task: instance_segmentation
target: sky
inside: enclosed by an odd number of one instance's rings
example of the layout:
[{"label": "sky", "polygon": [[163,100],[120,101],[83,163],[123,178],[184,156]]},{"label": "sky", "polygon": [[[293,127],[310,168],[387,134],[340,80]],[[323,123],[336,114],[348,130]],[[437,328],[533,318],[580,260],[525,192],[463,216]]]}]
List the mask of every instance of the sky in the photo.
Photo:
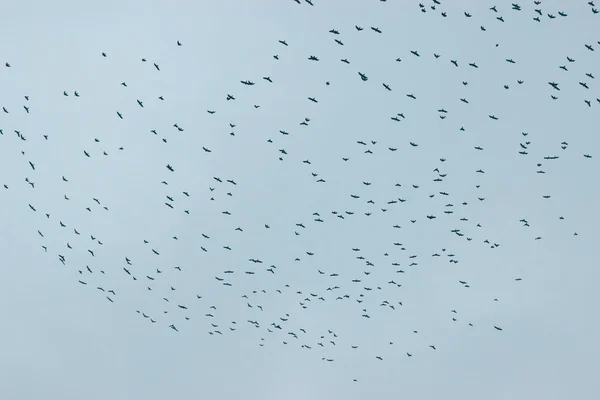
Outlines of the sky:
[{"label": "sky", "polygon": [[160,399],[165,397],[239,399],[400,399],[532,399],[591,398],[600,388],[594,373],[600,352],[594,311],[600,299],[595,283],[600,277],[595,260],[597,206],[599,92],[594,76],[600,77],[600,17],[586,1],[521,3],[521,11],[488,1],[423,2],[424,13],[416,1],[339,0],[304,2],[274,0],[217,2],[112,0],[98,2],[56,1],[3,1],[0,33],[4,40],[0,71],[0,128],[0,240],[0,316],[0,397],[10,399]]}]

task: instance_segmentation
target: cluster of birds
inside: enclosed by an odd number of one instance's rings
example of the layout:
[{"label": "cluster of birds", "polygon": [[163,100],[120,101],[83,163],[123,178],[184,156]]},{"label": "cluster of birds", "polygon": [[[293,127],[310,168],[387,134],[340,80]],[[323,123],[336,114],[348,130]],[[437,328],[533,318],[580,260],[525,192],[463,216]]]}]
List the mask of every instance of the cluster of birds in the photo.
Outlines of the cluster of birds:
[{"label": "cluster of birds", "polygon": [[[540,7],[533,10],[538,15],[532,19],[540,23],[541,21],[539,17],[544,15]],[[593,1],[587,3],[590,8],[592,13],[596,14],[600,13],[599,9],[595,5]],[[433,4],[429,7],[433,12],[435,9],[442,4],[439,0],[432,0]],[[517,11],[522,11],[521,6],[517,3],[511,3],[511,9]],[[419,3],[420,12],[427,13],[427,8],[423,3]],[[558,11],[557,14],[561,17],[566,17],[568,14],[562,11]],[[556,19],[556,15],[551,13],[546,14],[549,19]],[[313,0],[304,0],[307,5],[314,6]],[[470,12],[463,12],[465,17],[470,18],[473,16]],[[541,6],[542,2],[537,0],[533,2],[536,6]],[[446,17],[448,16],[447,12],[443,11],[441,13],[442,17]],[[490,10],[497,12],[497,7],[493,5]],[[497,20],[504,22],[504,18],[500,15]],[[296,3],[302,5],[301,0],[292,0]],[[380,0],[380,2],[387,2],[387,0]],[[357,27],[358,31],[362,28]]]},{"label": "cluster of birds", "polygon": [[[269,336],[279,334],[283,345],[298,345],[305,349],[345,346],[356,351],[360,347],[331,328],[318,334],[319,329],[291,329],[287,327],[292,311],[272,320],[265,320],[260,313],[270,305],[260,301],[268,291],[258,288],[239,297],[244,306],[252,310],[252,316],[244,321],[231,321],[200,293],[194,293],[193,301],[202,301],[204,312],[194,313],[198,306],[174,299],[178,280],[184,279],[185,266],[153,267],[138,264],[136,254],[122,254],[119,268],[95,263],[97,253],[111,250],[101,239],[86,231],[77,221],[69,222],[56,216],[42,204],[27,204],[31,212],[40,214],[40,225],[55,224],[69,232],[72,238],[66,241],[63,248],[51,248],[45,241],[44,227],[37,230],[42,250],[62,265],[75,268],[78,283],[100,293],[111,303],[117,303],[118,294],[112,286],[98,283],[128,279],[150,291],[164,302],[164,310],[134,310],[143,319],[178,333],[191,318],[204,318],[209,322],[209,335],[232,334],[246,324],[265,333],[258,344],[264,347]],[[428,199],[442,199],[439,207],[424,215],[410,218],[403,223],[390,222],[389,226],[398,232],[418,222],[429,223],[442,218],[451,226],[446,232],[468,242],[477,242],[495,249],[502,245],[499,241],[485,235],[482,223],[464,216],[466,207],[472,202],[485,202],[487,195],[480,194],[472,198],[461,198],[447,186],[446,157],[431,168],[431,179],[440,189],[423,194],[420,183],[395,183],[391,188],[378,188],[379,193],[396,192],[384,200],[372,200],[378,197],[370,181],[362,181],[359,188],[346,193],[355,208],[315,212],[302,218],[292,227],[277,227],[281,236],[287,232],[295,237],[308,233],[322,224],[338,220],[368,218],[378,213],[386,213],[386,219],[400,218],[402,204],[406,202],[422,202]],[[385,307],[393,311],[402,307],[401,290],[393,292],[386,287],[402,288],[406,281],[403,277],[426,259],[444,257],[453,265],[460,261],[452,249],[441,247],[431,254],[398,255],[410,251],[397,239],[383,255],[398,278],[382,281],[372,256],[354,245],[346,250],[365,268],[360,276],[351,276],[343,271],[327,270],[323,266],[305,273],[315,273],[315,278],[327,277],[321,291],[294,289],[288,284],[281,284],[273,294],[297,298],[297,307],[305,309],[327,301],[355,302],[357,318],[370,319],[372,306]],[[565,65],[557,65],[557,79],[547,83],[552,100],[559,100],[562,89],[559,72],[580,74],[579,86],[584,94],[593,93],[594,71],[588,69],[582,73],[572,66],[583,64],[590,69],[600,64],[594,57],[598,43],[582,43],[577,55],[565,55]],[[234,276],[260,276],[263,280],[289,267],[258,258],[253,254],[241,255],[251,266],[242,269],[226,268],[214,277],[214,285],[233,287],[236,282]],[[192,187],[173,187],[168,178],[159,179],[166,192],[160,201],[170,210],[191,215],[200,200],[196,195],[201,189]],[[208,201],[216,202],[217,194],[234,198],[238,186],[245,183],[230,177],[214,176],[208,190]],[[342,34],[343,29],[333,28],[323,34],[341,47],[352,41],[355,34],[386,34],[380,27],[349,26],[351,32]],[[277,137],[266,140],[279,162],[286,161],[292,151],[285,140],[295,133],[282,126]],[[334,161],[341,163],[351,163],[355,157],[374,154],[378,140],[356,140],[355,151]],[[486,68],[476,63],[450,58],[435,53],[429,57],[443,68]],[[202,252],[223,250],[235,251],[229,243],[218,243],[210,232],[202,232],[198,238]],[[354,75],[360,84],[380,86],[384,91],[396,93],[400,90],[385,82],[376,80],[368,71],[355,70]],[[534,22],[569,17],[564,11],[543,12],[540,1],[535,1],[531,10]],[[492,18],[481,16],[485,21],[504,23],[510,11],[521,12],[525,8],[514,2],[501,16],[501,6],[489,8]],[[266,75],[239,81],[251,91],[256,87],[280,84],[276,79]],[[138,238],[157,259],[157,266],[168,264],[158,242]],[[23,150],[22,154],[30,170],[23,181],[34,190],[38,160],[28,159],[28,153]],[[84,265],[71,265],[68,254],[76,247],[86,249],[90,260]],[[515,152],[524,157],[531,157],[529,133],[522,131]],[[109,156],[106,150],[96,151],[93,146],[102,141],[96,137],[93,143],[80,151],[83,159]],[[274,46],[281,46],[282,53],[272,56],[276,63],[294,50],[294,44],[282,39],[274,42]],[[109,212],[109,208],[99,198],[93,197],[85,208],[87,212]],[[545,175],[544,164],[560,158],[553,153],[535,161],[535,173]],[[288,260],[291,264],[318,257],[312,249],[305,249]],[[387,146],[383,151],[395,152],[410,151],[420,145],[417,141],[408,140],[404,150],[396,144]],[[448,320],[474,328],[474,321],[458,319],[458,310],[448,309]],[[165,178],[179,173],[178,160],[164,164]],[[270,230],[274,224],[266,223],[257,227],[235,227],[236,232]],[[406,110],[389,117],[394,124],[402,123],[412,117]],[[440,1],[434,0],[429,7],[418,3],[419,10],[424,13],[438,10],[442,5]],[[338,60],[339,68],[352,69],[355,61],[344,55]],[[447,120],[454,106],[445,108],[434,107],[440,120]],[[581,101],[588,107],[600,107],[600,98],[591,95]],[[311,176],[317,184],[334,184],[318,172],[311,172]],[[428,57],[415,48],[406,50],[406,57],[417,59]],[[471,101],[466,95],[456,98],[456,107],[468,107]],[[29,106],[29,94],[21,108],[34,118],[36,111]],[[126,119],[131,110],[114,110],[113,118]],[[401,98],[419,101],[419,93],[400,93]],[[65,91],[61,95],[85,99],[85,93]],[[168,138],[155,128],[149,131],[166,144]],[[141,58],[142,63],[152,63],[156,73],[166,74],[157,63]],[[518,86],[527,84],[535,76],[524,76],[515,81]],[[298,124],[305,129],[311,125],[311,117],[303,117]],[[225,103],[239,101],[235,94],[224,93]],[[235,138],[237,124],[230,122],[226,128]],[[236,218],[231,210],[221,209],[223,218]],[[307,55],[306,59],[313,63],[323,62],[319,56]],[[17,128],[13,130],[19,141],[29,141]],[[556,143],[564,153],[568,151],[569,142]],[[502,331],[500,323],[480,328]],[[478,166],[473,169],[479,178],[485,174],[484,169]],[[317,96],[308,96],[305,101],[319,105]],[[145,108],[144,102],[137,97],[133,107]],[[406,356],[411,357],[420,349],[404,349]],[[471,287],[467,278],[456,282],[465,288]],[[483,147],[475,143],[469,148],[479,152],[485,151]],[[592,159],[592,153],[586,152],[577,157],[587,160]],[[206,110],[209,115],[227,111],[215,108]],[[489,121],[498,121],[502,115],[488,114]],[[171,128],[182,133],[186,130],[175,122]],[[518,60],[505,58],[506,65],[518,65]],[[67,172],[60,178],[65,185],[70,183]],[[103,52],[98,56],[112,62],[108,52]],[[427,343],[424,348],[435,351],[436,343]],[[2,106],[4,113],[10,115],[18,112]],[[518,285],[522,278],[514,275],[509,279]],[[593,2],[588,2],[593,14],[599,13]],[[114,82],[129,91],[127,81]],[[518,220],[525,227],[531,226],[525,217]],[[472,13],[463,12],[464,18],[479,18]],[[43,134],[39,140],[51,141],[51,135]],[[334,358],[324,355],[321,360],[334,363]],[[483,193],[482,180],[474,186]],[[203,153],[213,153],[212,149],[202,146]],[[383,354],[372,354],[373,358],[383,360]],[[312,166],[309,158],[302,160],[302,164]],[[447,11],[441,11],[441,17],[451,17]],[[533,234],[531,240],[542,240],[541,236]],[[465,126],[456,126],[456,130],[465,132]],[[313,0],[304,0],[307,5],[314,6]],[[167,100],[161,95],[155,98],[161,102]],[[185,48],[178,40],[173,46]],[[551,194],[544,194],[543,200],[551,199]],[[460,83],[466,88],[470,83],[465,80]],[[4,184],[5,191],[9,193],[12,188]],[[5,68],[17,68],[6,62]],[[252,108],[258,109],[262,106],[252,103]],[[395,62],[403,62],[403,57],[397,57]],[[118,147],[118,152],[125,152],[125,147]],[[326,81],[325,86],[330,87],[333,81]],[[505,83],[504,90],[510,90],[510,85]],[[167,274],[173,280],[165,283]],[[488,31],[482,24],[479,30]],[[70,201],[66,193],[63,200]],[[176,235],[170,240],[180,240]],[[223,296],[233,296],[228,291]],[[415,335],[420,331],[411,329]]]}]

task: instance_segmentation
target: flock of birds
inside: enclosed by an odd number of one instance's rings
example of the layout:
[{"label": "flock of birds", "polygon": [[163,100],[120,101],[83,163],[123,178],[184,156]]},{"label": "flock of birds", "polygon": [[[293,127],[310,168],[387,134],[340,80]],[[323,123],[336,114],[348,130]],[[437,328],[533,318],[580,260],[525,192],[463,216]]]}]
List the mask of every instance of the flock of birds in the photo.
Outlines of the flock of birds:
[{"label": "flock of birds", "polygon": [[[275,335],[282,344],[307,349],[323,348],[319,357],[325,362],[334,362],[325,349],[341,345],[358,352],[359,345],[352,342],[351,335],[330,329],[321,333],[312,328],[289,329],[287,325],[295,313],[291,310],[275,320],[265,320],[260,313],[270,305],[260,300],[268,293],[259,289],[241,295],[239,299],[249,310],[249,319],[232,321],[199,292],[187,301],[176,300],[177,281],[184,278],[186,266],[170,265],[161,251],[161,241],[138,238],[162,267],[140,265],[135,254],[122,254],[119,267],[96,264],[97,253],[111,251],[109,241],[89,233],[86,227],[57,215],[44,204],[29,204],[30,211],[39,215],[39,237],[41,249],[62,266],[75,269],[77,283],[105,296],[107,302],[118,304],[119,295],[111,286],[110,281],[128,279],[164,301],[163,310],[133,310],[150,323],[179,332],[191,318],[206,318],[210,335],[232,335],[246,324],[264,333],[258,345],[263,346]],[[396,192],[385,200],[373,200],[380,196],[371,188],[373,182],[361,181],[361,190],[348,191],[347,196],[355,205],[355,209],[320,210],[299,219],[295,226],[283,227],[270,222],[258,227],[236,227],[235,232],[280,229],[279,235],[303,236],[323,224],[338,220],[368,218],[377,213],[386,213],[390,220],[397,219],[405,202],[424,202],[428,199],[443,199],[438,208],[425,215],[412,217],[403,222],[389,222],[398,233],[418,222],[442,219],[451,225],[447,233],[470,242],[480,242],[494,250],[502,244],[486,235],[482,224],[463,215],[468,204],[486,202],[483,178],[476,185],[481,194],[472,199],[461,198],[446,185],[445,157],[432,167],[432,180],[441,189],[423,194],[419,183],[397,183],[388,190]],[[324,276],[323,290],[314,292],[283,283],[272,294],[297,298],[297,308],[306,309],[328,301],[353,302],[357,311],[357,318],[367,320],[373,307],[386,307],[393,311],[403,307],[401,296],[405,278],[421,261],[443,257],[454,265],[460,261],[451,248],[441,248],[431,254],[412,254],[400,241],[394,240],[383,256],[398,277],[383,281],[378,278],[380,268],[367,253],[357,246],[347,248],[365,268],[361,276],[350,276],[342,270],[329,270],[324,266],[305,272],[315,274],[314,280]],[[160,201],[169,212],[194,213],[193,205],[205,200],[215,202],[218,194],[225,198],[236,196],[237,187],[245,183],[231,177],[214,176],[206,198],[200,198],[200,188],[173,187],[168,176],[180,173],[177,159],[164,165],[165,178],[159,180],[165,192]],[[595,78],[593,68],[600,65],[596,58],[598,42],[578,44],[575,55],[564,55],[564,64],[557,66],[557,80],[548,82],[548,96],[558,101],[565,88],[560,82],[560,73],[577,74],[582,96],[582,106],[600,108],[600,98],[591,95]],[[227,288],[235,285],[234,276],[268,278],[289,266],[272,264],[267,255],[259,258],[254,254],[246,254],[249,267],[225,268],[214,277],[214,284]],[[477,16],[465,11],[456,17],[481,19],[487,23],[503,23],[512,17],[511,13],[530,12],[535,23],[558,18],[569,18],[568,13],[561,10],[542,10],[542,1],[535,1],[533,6],[490,7],[488,16]],[[385,35],[385,31],[377,26],[354,25],[349,27],[333,27],[323,34],[343,49],[357,35]],[[442,68],[479,69],[478,63],[433,54],[425,54],[416,49],[407,49],[405,58],[423,59],[429,58]],[[295,133],[282,126],[277,136],[266,140],[279,162],[285,162],[292,151],[286,144],[286,139]],[[61,249],[47,245],[45,230],[49,223],[57,225],[72,235]],[[351,164],[354,158],[373,154],[378,141],[365,139],[356,142],[354,152],[333,161]],[[205,231],[198,238],[202,252],[235,250],[229,243],[216,241],[213,233]],[[36,190],[36,175],[44,160],[29,159],[25,146],[21,153],[29,172],[23,177],[24,184]],[[364,85],[379,85],[383,91],[397,93],[399,89],[372,76],[369,71],[355,70],[356,79]],[[254,86],[268,88],[279,83],[275,77],[266,75],[241,80],[239,84],[246,88],[249,95]],[[52,134],[26,134],[16,127],[13,131],[18,140],[39,147],[38,141],[52,141]],[[97,150],[101,137],[81,150],[82,163],[88,158],[109,156],[107,150]],[[273,56],[275,64],[294,51],[294,43],[283,38],[273,42],[281,50]],[[28,94],[19,110],[3,105],[5,119],[19,112],[35,117],[36,109],[30,106]],[[68,254],[76,248],[84,249],[89,255],[85,265],[71,265]],[[529,157],[531,142],[527,132],[521,132],[521,142],[514,144],[519,155]],[[442,18],[455,16],[441,10],[441,1],[433,0],[431,6],[417,5],[422,13],[440,12]],[[108,206],[95,196],[85,208],[87,212],[110,212]],[[559,155],[551,154],[535,161],[535,174],[545,174],[544,163],[559,159]],[[290,259],[290,264],[319,257],[313,250],[305,249]],[[459,319],[459,311],[449,308],[448,321],[474,327],[476,322]],[[384,151],[400,153],[419,146],[418,141],[407,141],[405,150],[396,145],[385,146]],[[400,124],[412,117],[407,111],[390,116],[391,124]],[[352,69],[355,61],[345,54],[337,61],[339,68]],[[336,183],[316,172],[310,172],[315,183],[327,185]],[[155,70],[157,74],[165,74],[158,63],[142,58],[140,62]],[[457,106],[468,107],[472,100],[465,94],[456,99]],[[115,110],[112,117],[125,120],[133,110]],[[446,120],[452,107],[436,108],[440,120]],[[149,133],[168,144],[167,136],[157,128]],[[76,91],[64,91],[61,96],[83,98],[87,95]],[[234,93],[223,93],[225,103],[240,101]],[[536,76],[523,76],[514,82],[518,86],[526,84]],[[306,116],[297,124],[303,129],[309,129],[311,118]],[[418,101],[418,93],[398,93],[402,98]],[[232,122],[226,127],[232,137],[236,136],[237,123]],[[210,115],[228,112],[225,107],[205,110]],[[131,106],[145,109],[145,101],[137,97]],[[319,56],[309,54],[306,58],[309,63],[323,62]],[[68,170],[59,178],[71,190]],[[223,207],[222,218],[235,218],[235,214]],[[500,323],[478,328],[502,331]],[[170,129],[183,134],[184,127],[175,122]],[[102,52],[97,55],[110,64],[110,52]],[[309,96],[305,101],[319,105],[319,97]],[[211,148],[202,146],[203,153],[219,156]],[[466,277],[456,283],[466,288],[471,287]],[[475,166],[476,177],[484,177],[486,171]],[[558,143],[562,152],[568,152],[569,142]],[[506,65],[519,65],[519,60],[505,58]],[[125,91],[129,90],[128,82],[114,82]],[[408,358],[420,349],[403,349]],[[299,4],[314,5],[312,0],[293,0]],[[590,12],[598,15],[598,8],[589,1]],[[473,144],[471,149],[478,152],[485,151],[481,145]],[[502,115],[488,114],[490,121],[498,121]],[[592,159],[591,151],[578,156],[586,160]],[[9,196],[12,188],[5,184],[3,196]],[[514,276],[509,278],[517,286],[523,278]],[[427,343],[425,348],[435,352],[436,343]],[[526,217],[519,221],[525,228],[530,226]],[[383,360],[384,354],[372,354],[373,359]],[[8,133],[0,129],[6,147]],[[200,302],[205,310],[200,312],[193,302]],[[183,43],[178,41],[172,44],[185,51]],[[327,87],[332,87],[333,78],[322,83]],[[313,163],[307,158],[301,163],[313,167]],[[7,61],[5,68],[19,68]],[[531,240],[541,240],[542,236],[532,235]],[[167,268],[178,274],[164,274]],[[481,24],[479,29],[484,32],[489,28]],[[460,83],[466,88],[470,81],[465,80]],[[543,200],[551,199],[551,194],[544,194]],[[157,102],[169,101],[160,95]],[[507,83],[502,88],[509,91],[511,85]],[[127,148],[119,147],[117,152],[126,152]],[[457,126],[458,131],[465,131],[465,126]],[[250,103],[255,110],[261,105]],[[222,296],[233,296],[226,290]],[[165,275],[173,279],[165,283]],[[176,235],[168,240],[180,240]],[[404,62],[401,56],[394,61]],[[420,331],[411,329],[415,335]]]}]

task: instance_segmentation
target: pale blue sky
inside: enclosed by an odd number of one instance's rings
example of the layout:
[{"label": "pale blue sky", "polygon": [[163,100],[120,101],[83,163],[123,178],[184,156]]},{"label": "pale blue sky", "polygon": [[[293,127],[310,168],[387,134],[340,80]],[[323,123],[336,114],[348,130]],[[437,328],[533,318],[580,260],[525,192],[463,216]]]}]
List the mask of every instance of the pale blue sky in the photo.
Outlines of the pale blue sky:
[{"label": "pale blue sky", "polygon": [[[597,204],[599,90],[600,18],[585,1],[521,2],[521,11],[487,1],[446,1],[423,14],[415,1],[314,0],[315,7],[286,0],[202,2],[182,1],[106,1],[98,3],[59,1],[7,1],[1,6],[3,47],[0,71],[0,105],[10,112],[0,112],[0,172],[1,241],[0,311],[4,322],[0,343],[0,397],[10,399],[160,399],[164,398],[273,399],[532,399],[591,398],[600,391],[594,372],[600,352],[594,319],[599,275],[595,258]],[[541,23],[534,21],[536,7],[542,9]],[[561,91],[554,91],[547,82],[559,82]]]}]

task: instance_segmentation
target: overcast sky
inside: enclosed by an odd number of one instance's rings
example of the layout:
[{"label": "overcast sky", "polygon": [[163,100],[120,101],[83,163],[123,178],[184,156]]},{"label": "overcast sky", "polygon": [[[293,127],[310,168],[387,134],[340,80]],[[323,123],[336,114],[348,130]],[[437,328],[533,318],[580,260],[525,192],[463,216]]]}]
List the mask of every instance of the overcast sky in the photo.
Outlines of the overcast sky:
[{"label": "overcast sky", "polygon": [[585,1],[522,3],[520,11],[486,1],[424,2],[425,13],[416,1],[313,0],[314,7],[289,0],[229,1],[29,1],[3,1],[0,31],[3,41],[0,74],[0,164],[1,253],[0,272],[0,397],[8,399],[161,399],[165,398],[270,399],[542,399],[589,398],[600,391],[595,372],[600,350],[597,340],[598,265],[594,252],[598,239],[597,185],[599,149],[600,18]]}]

